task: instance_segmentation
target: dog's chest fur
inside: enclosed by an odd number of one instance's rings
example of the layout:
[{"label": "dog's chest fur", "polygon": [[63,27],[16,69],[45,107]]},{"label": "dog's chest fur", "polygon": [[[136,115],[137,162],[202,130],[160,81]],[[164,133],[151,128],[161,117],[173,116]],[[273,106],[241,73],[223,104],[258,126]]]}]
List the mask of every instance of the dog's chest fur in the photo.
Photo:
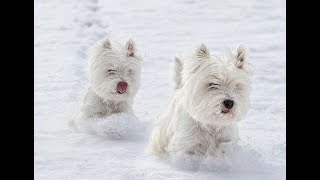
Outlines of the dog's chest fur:
[{"label": "dog's chest fur", "polygon": [[110,114],[123,112],[126,108],[127,110],[127,104],[123,101],[119,102],[111,101],[102,101],[103,105],[103,108],[101,113],[104,115],[108,115]]},{"label": "dog's chest fur", "polygon": [[130,111],[129,110],[128,102],[124,101],[120,101],[104,100],[100,97],[94,93],[94,91],[90,88],[89,88],[85,97],[84,97],[82,106],[82,111],[86,111],[89,116],[90,117],[97,116],[99,117],[108,116],[115,113],[126,112]]}]

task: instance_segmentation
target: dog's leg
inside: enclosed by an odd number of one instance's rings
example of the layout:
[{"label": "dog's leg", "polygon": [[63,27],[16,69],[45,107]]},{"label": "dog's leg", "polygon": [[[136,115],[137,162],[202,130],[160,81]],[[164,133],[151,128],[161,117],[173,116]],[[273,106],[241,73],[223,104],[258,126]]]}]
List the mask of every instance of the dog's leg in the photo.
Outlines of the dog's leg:
[{"label": "dog's leg", "polygon": [[153,131],[150,138],[150,142],[148,146],[147,151],[150,154],[155,155],[159,155],[165,153],[165,149],[168,143],[166,139],[162,135],[161,129],[159,127],[155,127]]},{"label": "dog's leg", "polygon": [[196,126],[196,122],[189,116],[186,113],[182,114],[178,114],[178,117],[175,118],[181,120],[176,124],[174,133],[167,148],[167,151],[171,153],[185,154],[196,155],[202,155],[204,152],[204,146],[201,142],[201,134],[198,133]]},{"label": "dog's leg", "polygon": [[226,152],[232,149],[239,139],[238,130],[237,124],[231,124],[233,125],[223,127],[217,132],[220,132],[216,134],[210,139],[217,139],[214,141],[215,143],[210,145],[206,154],[208,156],[221,156]]},{"label": "dog's leg", "polygon": [[175,134],[172,138],[167,148],[166,149],[169,153],[180,154],[185,154],[192,155],[201,156],[205,154],[207,149],[205,143],[204,145],[201,141],[195,140],[197,139],[195,135],[190,133],[184,133],[182,134]]}]

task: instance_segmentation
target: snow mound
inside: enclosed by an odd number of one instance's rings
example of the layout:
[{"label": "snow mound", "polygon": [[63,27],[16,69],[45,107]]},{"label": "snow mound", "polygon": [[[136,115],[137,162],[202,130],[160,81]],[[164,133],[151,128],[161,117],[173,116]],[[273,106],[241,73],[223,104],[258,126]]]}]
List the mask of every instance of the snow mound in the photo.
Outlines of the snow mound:
[{"label": "snow mound", "polygon": [[144,131],[145,131],[145,125],[140,122],[136,116],[132,114],[122,113],[116,113],[118,114],[113,114],[110,116],[102,118],[92,118],[80,121],[76,124],[77,130],[80,132],[86,133],[88,134],[101,136],[108,137],[112,139],[125,139],[137,137],[141,137],[142,136]]},{"label": "snow mound", "polygon": [[268,164],[262,159],[262,155],[253,149],[246,145],[242,143],[237,144],[228,148],[225,153],[223,157],[210,157],[202,158],[198,156],[190,155],[180,155],[172,154],[161,159],[166,163],[168,163],[175,168],[187,171],[208,172],[223,172],[244,173],[255,172],[259,171],[259,173],[269,173],[273,171],[275,167],[270,164]]}]

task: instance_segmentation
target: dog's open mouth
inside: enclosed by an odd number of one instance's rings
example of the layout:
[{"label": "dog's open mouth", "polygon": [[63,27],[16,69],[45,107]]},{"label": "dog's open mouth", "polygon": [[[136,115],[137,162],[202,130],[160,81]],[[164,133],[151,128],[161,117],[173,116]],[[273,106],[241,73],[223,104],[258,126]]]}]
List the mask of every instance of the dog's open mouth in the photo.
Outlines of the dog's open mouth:
[{"label": "dog's open mouth", "polygon": [[127,88],[127,83],[122,81],[118,83],[117,86],[117,92],[120,94],[122,94],[126,92]]},{"label": "dog's open mouth", "polygon": [[122,94],[125,92],[119,91],[117,89],[117,93]]},{"label": "dog's open mouth", "polygon": [[227,109],[225,109],[221,111],[223,114],[229,113],[231,111]]}]

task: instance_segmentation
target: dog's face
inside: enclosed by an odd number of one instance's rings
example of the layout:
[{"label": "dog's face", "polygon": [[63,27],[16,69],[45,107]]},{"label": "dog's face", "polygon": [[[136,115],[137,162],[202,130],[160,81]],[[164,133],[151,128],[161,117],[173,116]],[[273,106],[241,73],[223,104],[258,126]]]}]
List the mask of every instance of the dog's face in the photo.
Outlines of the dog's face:
[{"label": "dog's face", "polygon": [[105,100],[114,100],[119,101],[134,97],[139,87],[140,81],[141,62],[141,58],[136,52],[136,47],[134,42],[129,38],[125,46],[117,45],[111,45],[110,40],[104,40],[98,43],[93,52],[90,61],[90,84],[93,89],[99,96]]},{"label": "dog's face", "polygon": [[220,58],[215,56],[210,56],[210,52],[203,43],[200,47],[198,47],[193,55],[185,65],[182,74],[182,78],[183,88],[186,94],[185,101],[186,108],[190,115],[196,120],[204,124],[219,125],[226,125],[239,121],[246,113],[249,106],[249,97],[251,72],[249,64],[247,62],[247,58],[246,49],[242,46],[238,46],[236,53],[227,52],[224,57]]}]

